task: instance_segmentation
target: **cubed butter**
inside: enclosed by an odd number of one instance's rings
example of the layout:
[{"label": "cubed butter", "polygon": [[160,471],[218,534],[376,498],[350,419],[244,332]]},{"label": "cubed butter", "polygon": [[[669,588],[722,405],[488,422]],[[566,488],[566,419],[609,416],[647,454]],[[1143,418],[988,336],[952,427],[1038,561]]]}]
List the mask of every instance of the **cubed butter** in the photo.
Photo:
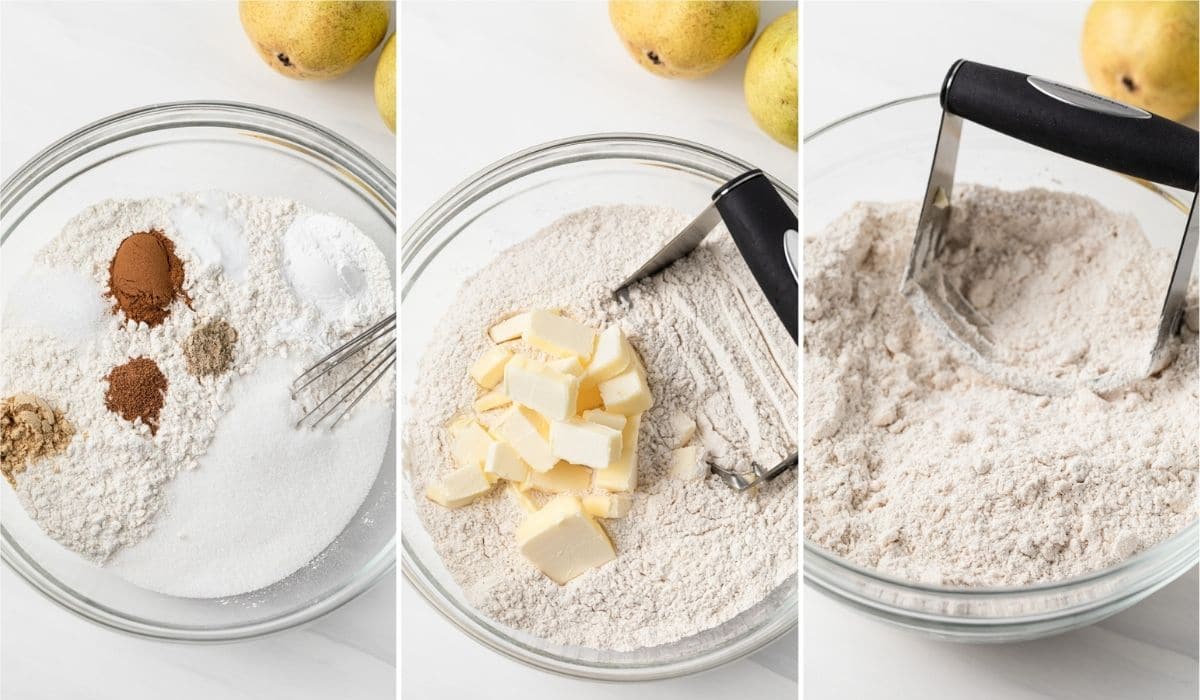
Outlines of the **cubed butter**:
[{"label": "cubed butter", "polygon": [[504,377],[505,367],[514,355],[507,349],[500,346],[494,346],[485,351],[472,366],[469,372],[470,376],[481,386],[486,389],[493,389]]},{"label": "cubed butter", "polygon": [[621,414],[613,413],[602,410],[593,409],[582,411],[582,417],[584,420],[603,425],[619,431],[623,430],[628,418]]},{"label": "cubed butter", "polygon": [[524,480],[530,471],[528,466],[512,446],[504,442],[497,441],[492,443],[489,449],[484,466],[484,473],[505,479],[511,482],[520,482]]},{"label": "cubed butter", "polygon": [[533,489],[547,493],[566,493],[570,492],[579,493],[586,492],[590,487],[592,470],[583,466],[560,461],[555,467],[546,472],[530,471],[526,480],[520,485],[522,490]]},{"label": "cubed butter", "polygon": [[529,312],[523,312],[502,321],[493,326],[489,330],[489,335],[494,342],[499,343],[518,338],[523,335],[529,324]]},{"label": "cubed butter", "polygon": [[696,431],[696,423],[690,416],[679,411],[675,411],[670,418],[670,422],[672,433],[673,447],[681,447],[689,443],[694,436]]},{"label": "cubed butter", "polygon": [[604,518],[618,518],[625,517],[631,508],[632,502],[631,494],[624,493],[614,493],[612,494],[586,496],[582,498],[582,503],[586,512],[595,517]]},{"label": "cubed butter", "polygon": [[699,447],[694,445],[672,450],[671,475],[684,480],[697,480],[705,478],[708,473],[708,466]]},{"label": "cubed butter", "polygon": [[563,420],[576,415],[580,378],[553,369],[541,361],[525,355],[517,355],[508,362],[504,372],[504,394],[514,402],[531,409],[552,420]]},{"label": "cubed butter", "polygon": [[551,470],[559,460],[552,454],[547,437],[540,432],[536,416],[530,410],[514,405],[501,418],[493,428],[493,432],[500,438],[511,446],[533,471],[544,472]]},{"label": "cubed butter", "polygon": [[523,512],[528,513],[534,512],[539,509],[536,504],[528,495],[518,488],[517,484],[510,482],[505,489],[509,495]]},{"label": "cubed butter", "polygon": [[572,319],[561,316],[545,310],[534,310],[530,312],[528,325],[522,336],[527,343],[550,354],[562,357],[574,355],[585,362],[589,361],[592,355],[596,339],[596,332],[591,328]]},{"label": "cubed butter", "polygon": [[521,552],[534,566],[560,585],[564,584],[588,570],[602,565],[616,558],[615,550],[605,531],[583,508],[579,498],[569,495],[559,495],[535,512],[527,515],[517,529],[517,542]]},{"label": "cubed butter", "polygon": [[636,488],[638,473],[638,441],[641,418],[641,414],[635,414],[628,417],[626,424],[622,432],[622,450],[619,459],[606,469],[594,471],[594,483],[596,487],[612,492],[627,492],[632,491]]},{"label": "cubed butter", "polygon": [[632,354],[632,349],[620,327],[614,325],[607,328],[599,334],[594,352],[586,373],[587,378],[596,383],[609,379],[619,374],[629,366]]},{"label": "cubed butter", "polygon": [[640,368],[635,366],[627,369],[620,374],[599,384],[599,390],[606,411],[629,415],[643,412],[653,406],[653,401],[647,382]]},{"label": "cubed butter", "polygon": [[580,411],[603,407],[603,400],[597,383],[589,381],[586,377],[581,380],[577,401],[577,410]]},{"label": "cubed butter", "polygon": [[479,397],[474,403],[474,408],[476,412],[481,413],[508,405],[512,402],[502,391],[497,390],[493,390]]},{"label": "cubed butter", "polygon": [[444,478],[441,482],[430,485],[426,490],[426,497],[448,508],[457,508],[467,504],[489,491],[491,486],[481,469],[477,466],[464,466],[453,471]]},{"label": "cubed butter", "polygon": [[478,468],[482,467],[487,457],[488,451],[494,440],[478,422],[470,420],[465,423],[457,424],[451,428],[452,436],[451,452],[459,466],[473,466]]},{"label": "cubed butter", "polygon": [[557,371],[579,377],[583,375],[585,371],[584,367],[578,357],[572,356],[561,358],[546,363],[548,366]]},{"label": "cubed butter", "polygon": [[595,469],[605,469],[611,464],[619,459],[621,452],[621,432],[610,427],[582,419],[573,418],[565,421],[556,421],[551,423],[549,432],[552,453],[557,457],[573,464],[583,465]]}]

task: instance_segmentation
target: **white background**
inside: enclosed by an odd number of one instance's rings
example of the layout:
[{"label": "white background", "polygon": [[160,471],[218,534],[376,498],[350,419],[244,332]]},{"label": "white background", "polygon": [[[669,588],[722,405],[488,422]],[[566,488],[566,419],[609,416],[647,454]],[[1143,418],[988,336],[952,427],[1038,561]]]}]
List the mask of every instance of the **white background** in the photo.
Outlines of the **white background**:
[{"label": "white background", "polygon": [[[965,646],[928,641],[874,622],[833,602],[818,593],[806,591],[804,605],[805,699],[814,700],[849,698],[919,698],[923,700],[970,698],[1077,698],[1090,700],[1140,698],[1165,700],[1197,698],[1198,577],[1195,568],[1180,580],[1128,611],[1087,629],[1036,642],[999,646]],[[938,91],[944,74],[955,59],[966,58],[1083,86],[1087,84],[1077,49],[1086,3],[1003,3],[911,4],[805,3],[803,43],[804,131],[813,129],[844,114],[898,97]]]},{"label": "white background", "polygon": [[[370,56],[348,76],[329,83],[296,82],[275,73],[260,60],[241,30],[235,3],[1,3],[0,12],[0,168],[5,176],[50,142],[91,121],[125,109],[171,100],[219,99],[258,103],[303,116],[346,136],[389,167],[395,168],[394,138],[375,111],[372,82],[376,56]],[[181,646],[133,639],[96,627],[53,605],[5,567],[0,575],[0,655],[3,661],[0,694],[6,700],[134,700],[168,698],[175,700],[262,700],[267,698],[376,700],[395,697],[395,575],[387,576],[372,591],[309,627],[259,641],[211,647]]]},{"label": "white background", "polygon": [[[401,32],[401,194],[402,220],[409,224],[448,190],[479,169],[514,152],[553,139],[593,132],[634,131],[660,133],[708,144],[748,160],[794,186],[799,176],[795,152],[772,141],[756,127],[745,108],[741,82],[747,51],[712,76],[700,81],[666,81],[643,70],[626,54],[610,25],[606,3],[403,3]],[[686,699],[743,697],[770,700],[797,698],[797,639],[794,633],[752,657],[700,676],[628,687],[559,678],[525,668],[480,646],[448,623],[405,582],[402,591],[401,689],[405,698],[444,700],[480,696],[491,700],[566,697],[579,700],[606,698]],[[763,8],[760,28],[795,5],[776,2]]]}]

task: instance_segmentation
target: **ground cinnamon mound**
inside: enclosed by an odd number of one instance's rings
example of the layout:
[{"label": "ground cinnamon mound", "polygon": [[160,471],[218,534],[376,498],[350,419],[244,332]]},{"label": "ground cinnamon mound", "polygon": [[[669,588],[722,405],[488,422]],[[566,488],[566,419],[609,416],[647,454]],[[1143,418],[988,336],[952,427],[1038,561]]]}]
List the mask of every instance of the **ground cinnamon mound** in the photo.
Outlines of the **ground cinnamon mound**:
[{"label": "ground cinnamon mound", "polygon": [[106,378],[110,385],[105,396],[106,408],[131,422],[139,418],[149,427],[151,434],[156,434],[159,424],[159,413],[164,403],[168,382],[154,361],[146,357],[137,357],[111,370]]},{"label": "ground cinnamon mound", "polygon": [[125,238],[119,246],[109,266],[109,293],[128,319],[154,326],[158,325],[169,315],[171,303],[178,297],[190,302],[183,290],[185,276],[183,262],[176,256],[174,243],[159,230],[153,229],[146,232],[136,232]]}]

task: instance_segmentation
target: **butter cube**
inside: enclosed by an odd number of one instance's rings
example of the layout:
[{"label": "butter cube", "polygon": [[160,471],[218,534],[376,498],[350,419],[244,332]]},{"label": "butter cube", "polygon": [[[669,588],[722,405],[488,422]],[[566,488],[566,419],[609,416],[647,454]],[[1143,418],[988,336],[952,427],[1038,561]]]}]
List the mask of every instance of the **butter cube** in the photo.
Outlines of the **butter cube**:
[{"label": "butter cube", "polygon": [[551,368],[563,373],[578,377],[584,374],[584,367],[578,357],[572,356],[551,361],[546,363]]},{"label": "butter cube", "polygon": [[699,480],[705,478],[708,473],[708,463],[703,459],[703,455],[698,446],[694,445],[672,450],[671,475],[682,480]]},{"label": "butter cube", "polygon": [[638,441],[641,418],[641,414],[630,415],[622,432],[622,450],[619,459],[606,469],[594,471],[594,486],[612,492],[627,492],[636,489],[638,472]]},{"label": "butter cube", "polygon": [[585,496],[581,499],[585,511],[594,517],[605,518],[618,518],[625,517],[631,509],[632,499],[628,493],[616,493],[614,494]]},{"label": "butter cube", "polygon": [[577,399],[577,410],[582,411],[602,407],[603,403],[598,384],[589,380],[585,377],[581,381],[580,387]]},{"label": "butter cube", "polygon": [[474,403],[474,408],[476,412],[481,413],[508,405],[512,402],[502,391],[497,390],[493,390],[479,397]]},{"label": "butter cube", "polygon": [[539,421],[534,413],[519,406],[512,406],[493,427],[493,432],[516,451],[523,461],[533,470],[539,472],[550,471],[559,461],[551,452],[549,441],[539,429]]},{"label": "butter cube", "polygon": [[426,496],[431,500],[449,508],[457,508],[467,504],[489,491],[491,486],[478,466],[464,466],[449,473],[443,481],[430,485],[426,490]]},{"label": "butter cube", "polygon": [[503,442],[493,442],[489,448],[484,466],[485,473],[514,482],[522,482],[530,471],[528,466],[511,446]]},{"label": "butter cube", "polygon": [[620,374],[599,384],[599,388],[606,411],[629,415],[643,412],[653,406],[653,400],[647,383],[643,374],[638,367],[630,367]]},{"label": "butter cube", "polygon": [[591,328],[574,320],[543,310],[530,311],[528,326],[522,336],[527,343],[550,354],[562,357],[574,355],[586,363],[591,358],[596,338],[596,332]]},{"label": "butter cube", "polygon": [[526,513],[531,513],[537,511],[538,507],[528,495],[519,489],[515,483],[510,482],[505,489],[509,495],[515,502],[520,509]]},{"label": "butter cube", "polygon": [[630,363],[633,352],[621,328],[615,325],[607,328],[599,334],[593,356],[587,369],[587,378],[596,383],[612,378],[626,369]]},{"label": "butter cube", "polygon": [[580,419],[570,419],[566,421],[556,421],[550,424],[550,440],[552,453],[557,457],[573,464],[583,465],[595,469],[605,469],[620,457],[621,449],[621,432],[607,426]]},{"label": "butter cube", "polygon": [[595,409],[583,411],[582,416],[584,420],[603,425],[619,431],[623,430],[628,418],[623,415]]},{"label": "butter cube", "polygon": [[546,472],[530,471],[525,481],[520,484],[522,490],[533,489],[547,493],[586,492],[590,487],[592,470],[584,466],[563,462],[559,462],[555,467]]},{"label": "butter cube", "polygon": [[564,420],[576,414],[580,378],[551,369],[544,363],[526,355],[518,355],[508,362],[504,372],[504,392],[513,402],[531,409],[552,420]]},{"label": "butter cube", "polygon": [[522,554],[536,567],[559,585],[564,584],[588,570],[602,565],[614,559],[616,555],[613,545],[603,529],[583,508],[579,498],[569,495],[559,495],[536,512],[528,514],[517,529],[517,543]]},{"label": "butter cube", "polygon": [[453,436],[451,448],[452,455],[460,466],[473,466],[477,468],[482,467],[487,457],[488,451],[494,440],[484,428],[477,422],[472,420],[452,426],[451,431]]},{"label": "butter cube", "polygon": [[499,343],[518,338],[522,336],[529,324],[529,312],[523,312],[518,314],[496,324],[489,329],[489,335],[494,342]]},{"label": "butter cube", "polygon": [[514,355],[507,349],[500,346],[494,346],[486,351],[473,365],[469,372],[470,376],[481,386],[486,389],[490,389],[494,387],[503,379],[505,367]]},{"label": "butter cube", "polygon": [[671,416],[670,421],[673,437],[672,447],[681,447],[689,443],[694,436],[696,431],[696,423],[691,417],[679,411],[675,411]]}]

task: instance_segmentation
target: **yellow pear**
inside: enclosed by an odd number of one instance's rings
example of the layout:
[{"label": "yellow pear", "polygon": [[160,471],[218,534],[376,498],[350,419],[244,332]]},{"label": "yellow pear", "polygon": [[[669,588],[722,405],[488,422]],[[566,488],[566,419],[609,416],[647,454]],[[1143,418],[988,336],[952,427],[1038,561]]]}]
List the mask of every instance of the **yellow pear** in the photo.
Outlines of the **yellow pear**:
[{"label": "yellow pear", "polygon": [[609,6],[610,19],[630,55],[647,70],[666,78],[697,78],[714,72],[740,52],[753,37],[758,25],[758,2],[721,2],[705,0],[611,0]]},{"label": "yellow pear", "polygon": [[371,2],[242,0],[239,4],[239,13],[243,28],[264,61],[278,72],[289,77],[303,80],[332,78],[343,74],[369,55],[384,38],[388,24],[388,2]]},{"label": "yellow pear", "polygon": [[744,78],[744,93],[748,108],[756,123],[772,138],[793,149],[798,148],[798,99],[797,95],[798,33],[797,11],[793,10],[772,22],[761,34],[751,49]]},{"label": "yellow pear", "polygon": [[396,36],[394,33],[388,40],[381,52],[374,77],[374,91],[377,107],[381,116],[390,129],[394,133],[396,129],[396,53],[395,48]]},{"label": "yellow pear", "polygon": [[1094,89],[1103,95],[1138,106],[1170,119],[1181,119],[1196,110],[1198,102],[1198,3],[1192,0],[1172,2],[1095,2],[1089,9],[1084,23],[1082,53],[1085,70]]}]

